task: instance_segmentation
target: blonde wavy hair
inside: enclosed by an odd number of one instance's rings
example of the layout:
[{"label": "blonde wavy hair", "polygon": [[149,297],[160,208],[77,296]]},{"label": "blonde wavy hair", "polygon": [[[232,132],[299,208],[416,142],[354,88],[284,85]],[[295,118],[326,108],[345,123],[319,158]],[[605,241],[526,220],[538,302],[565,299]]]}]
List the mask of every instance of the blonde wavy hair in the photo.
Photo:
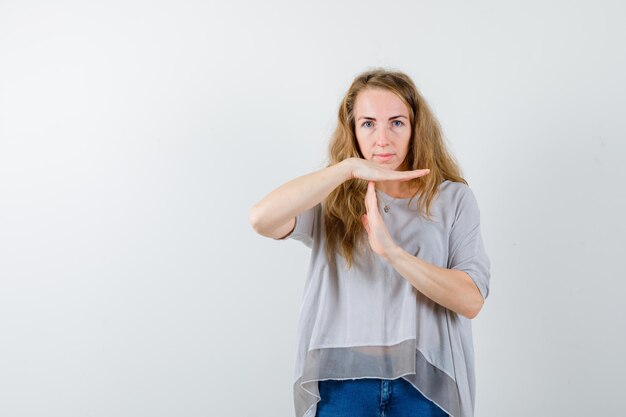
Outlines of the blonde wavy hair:
[{"label": "blonde wavy hair", "polygon": [[[354,108],[358,94],[365,89],[383,89],[395,93],[405,104],[409,112],[411,135],[408,152],[405,161],[408,170],[423,169],[431,169],[428,175],[407,181],[412,189],[417,189],[409,201],[409,205],[418,194],[419,214],[431,219],[430,206],[437,194],[439,184],[445,180],[460,182],[467,184],[455,159],[446,148],[440,125],[424,98],[420,94],[410,77],[401,72],[383,69],[374,69],[360,74],[355,78],[340,105],[338,113],[338,122],[328,148],[328,166],[334,165],[348,158],[356,157],[364,159],[357,142],[355,132]],[[350,269],[354,261],[354,252],[364,244],[365,231],[360,218],[367,212],[364,201],[368,182],[360,179],[350,179],[333,190],[325,199],[323,203],[324,226],[326,237],[326,254],[330,263],[334,265],[334,255],[339,249]]]}]

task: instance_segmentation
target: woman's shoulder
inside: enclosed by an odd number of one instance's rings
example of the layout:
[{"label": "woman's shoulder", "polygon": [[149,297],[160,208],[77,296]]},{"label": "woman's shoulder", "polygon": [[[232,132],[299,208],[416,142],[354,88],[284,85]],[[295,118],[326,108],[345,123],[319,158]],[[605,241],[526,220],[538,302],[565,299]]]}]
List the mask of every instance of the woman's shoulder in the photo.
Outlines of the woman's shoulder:
[{"label": "woman's shoulder", "polygon": [[478,204],[476,197],[469,185],[463,182],[458,182],[446,180],[440,184],[440,202],[446,210],[457,211],[461,209],[464,210],[477,210]]},{"label": "woman's shoulder", "polygon": [[440,184],[439,188],[439,192],[443,195],[453,196],[456,197],[460,197],[467,193],[471,191],[469,187],[466,183],[462,182],[451,181],[446,179]]}]

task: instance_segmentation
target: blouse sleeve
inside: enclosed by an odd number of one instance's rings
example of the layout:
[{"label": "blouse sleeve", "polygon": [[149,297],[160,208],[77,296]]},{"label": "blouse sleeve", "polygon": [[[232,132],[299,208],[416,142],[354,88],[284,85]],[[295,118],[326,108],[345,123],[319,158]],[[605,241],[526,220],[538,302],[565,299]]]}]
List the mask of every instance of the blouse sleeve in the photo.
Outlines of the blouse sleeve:
[{"label": "blouse sleeve", "polygon": [[466,272],[476,285],[485,300],[489,293],[490,271],[490,261],[485,250],[480,230],[480,213],[475,196],[469,187],[464,187],[465,191],[461,197],[456,209],[455,218],[450,231],[449,244],[448,268]]},{"label": "blouse sleeve", "polygon": [[318,203],[317,205],[303,212],[296,216],[294,229],[288,234],[282,238],[277,240],[287,239],[291,238],[303,242],[307,247],[311,248],[313,243],[314,237],[316,233],[316,229],[320,221],[321,211],[321,203]]}]

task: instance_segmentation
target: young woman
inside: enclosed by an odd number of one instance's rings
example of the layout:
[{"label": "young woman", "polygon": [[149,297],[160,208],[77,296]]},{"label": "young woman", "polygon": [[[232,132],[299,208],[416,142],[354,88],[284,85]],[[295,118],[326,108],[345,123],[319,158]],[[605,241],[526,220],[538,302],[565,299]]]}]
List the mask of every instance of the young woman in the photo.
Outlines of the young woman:
[{"label": "young woman", "polygon": [[298,325],[298,342],[295,366],[294,398],[297,417],[438,416],[473,417],[475,392],[474,360],[471,321],[481,309],[489,291],[490,263],[480,234],[480,215],[477,202],[455,161],[446,148],[438,122],[410,78],[401,72],[378,69],[356,76],[339,108],[338,124],[329,147],[329,162],[326,168],[301,176],[275,189],[250,210],[250,222],[257,233],[276,239],[290,238],[300,240],[313,250]]}]

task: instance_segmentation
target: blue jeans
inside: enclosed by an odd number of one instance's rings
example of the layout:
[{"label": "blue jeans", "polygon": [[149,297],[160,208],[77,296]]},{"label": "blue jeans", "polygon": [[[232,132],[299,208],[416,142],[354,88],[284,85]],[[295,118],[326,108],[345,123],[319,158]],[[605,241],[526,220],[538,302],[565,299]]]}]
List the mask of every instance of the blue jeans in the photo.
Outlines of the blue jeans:
[{"label": "blue jeans", "polygon": [[362,379],[340,380],[331,380],[317,381],[321,399],[317,404],[317,410],[316,417],[448,417],[447,413],[425,397],[411,384],[403,378],[398,378],[393,380],[369,378]]}]

